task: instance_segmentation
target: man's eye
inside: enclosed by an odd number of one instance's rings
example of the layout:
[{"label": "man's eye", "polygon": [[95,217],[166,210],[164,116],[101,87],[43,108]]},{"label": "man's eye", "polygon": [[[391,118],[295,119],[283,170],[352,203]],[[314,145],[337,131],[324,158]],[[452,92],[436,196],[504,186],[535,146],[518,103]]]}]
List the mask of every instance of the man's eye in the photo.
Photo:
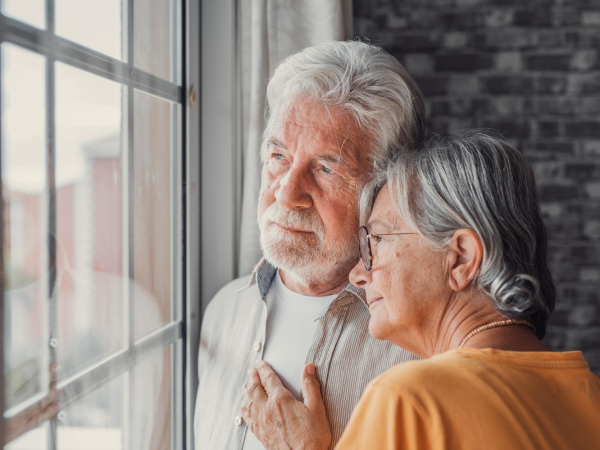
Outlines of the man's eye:
[{"label": "man's eye", "polygon": [[281,160],[285,158],[283,156],[282,154],[274,153],[273,152],[272,157],[275,159]]},{"label": "man's eye", "polygon": [[375,239],[376,244],[380,243],[383,239],[381,236],[377,235],[376,235],[371,236]]},{"label": "man's eye", "polygon": [[329,173],[333,173],[333,171],[325,166],[322,166],[322,170],[326,173],[331,174]]}]

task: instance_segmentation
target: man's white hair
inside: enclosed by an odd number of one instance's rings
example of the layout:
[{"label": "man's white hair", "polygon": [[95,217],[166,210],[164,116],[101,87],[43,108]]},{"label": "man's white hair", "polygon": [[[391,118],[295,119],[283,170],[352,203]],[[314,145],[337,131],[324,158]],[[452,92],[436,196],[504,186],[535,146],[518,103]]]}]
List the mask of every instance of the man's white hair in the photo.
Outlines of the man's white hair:
[{"label": "man's white hair", "polygon": [[277,120],[281,120],[293,101],[299,97],[305,97],[328,106],[333,106],[343,109],[353,116],[360,131],[367,138],[369,155],[375,167],[383,166],[388,158],[405,148],[419,148],[424,138],[425,108],[422,95],[416,83],[396,59],[379,47],[359,41],[334,41],[307,48],[290,56],[279,65],[267,87],[267,119],[261,154],[264,161],[267,154],[267,141],[272,133]]}]

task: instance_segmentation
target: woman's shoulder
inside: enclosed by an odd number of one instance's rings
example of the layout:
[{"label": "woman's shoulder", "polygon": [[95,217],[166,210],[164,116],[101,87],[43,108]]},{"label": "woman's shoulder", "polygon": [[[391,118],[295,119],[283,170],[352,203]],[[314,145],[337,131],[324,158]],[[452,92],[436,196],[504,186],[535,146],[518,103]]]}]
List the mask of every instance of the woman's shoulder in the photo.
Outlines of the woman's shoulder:
[{"label": "woman's shoulder", "polygon": [[462,385],[468,385],[477,378],[477,374],[482,368],[482,362],[465,356],[457,352],[448,352],[426,359],[406,362],[398,364],[389,369],[371,382],[372,388],[382,388],[395,392],[400,395],[420,397],[424,396],[447,395],[451,393],[449,389],[454,391]]}]

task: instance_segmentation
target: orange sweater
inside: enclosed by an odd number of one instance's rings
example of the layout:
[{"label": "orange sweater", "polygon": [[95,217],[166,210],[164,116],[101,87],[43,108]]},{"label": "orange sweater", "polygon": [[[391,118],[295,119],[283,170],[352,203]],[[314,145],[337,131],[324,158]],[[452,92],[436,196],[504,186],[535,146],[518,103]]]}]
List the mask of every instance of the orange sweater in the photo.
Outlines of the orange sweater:
[{"label": "orange sweater", "polygon": [[489,349],[463,349],[449,351],[426,360],[409,362],[395,366],[371,382],[363,394],[341,439],[335,450],[362,449],[366,450],[417,449],[522,450],[559,449],[571,450],[600,449],[600,379],[591,372],[581,352],[512,352]]}]

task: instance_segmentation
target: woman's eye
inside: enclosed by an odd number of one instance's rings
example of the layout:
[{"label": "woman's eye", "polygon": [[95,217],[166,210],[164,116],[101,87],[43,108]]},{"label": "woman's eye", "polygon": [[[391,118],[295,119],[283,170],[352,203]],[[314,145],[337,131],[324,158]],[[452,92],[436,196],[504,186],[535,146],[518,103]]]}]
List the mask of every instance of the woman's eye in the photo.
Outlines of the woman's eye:
[{"label": "woman's eye", "polygon": [[322,166],[322,170],[326,173],[330,174],[334,172],[333,171],[325,166]]}]

